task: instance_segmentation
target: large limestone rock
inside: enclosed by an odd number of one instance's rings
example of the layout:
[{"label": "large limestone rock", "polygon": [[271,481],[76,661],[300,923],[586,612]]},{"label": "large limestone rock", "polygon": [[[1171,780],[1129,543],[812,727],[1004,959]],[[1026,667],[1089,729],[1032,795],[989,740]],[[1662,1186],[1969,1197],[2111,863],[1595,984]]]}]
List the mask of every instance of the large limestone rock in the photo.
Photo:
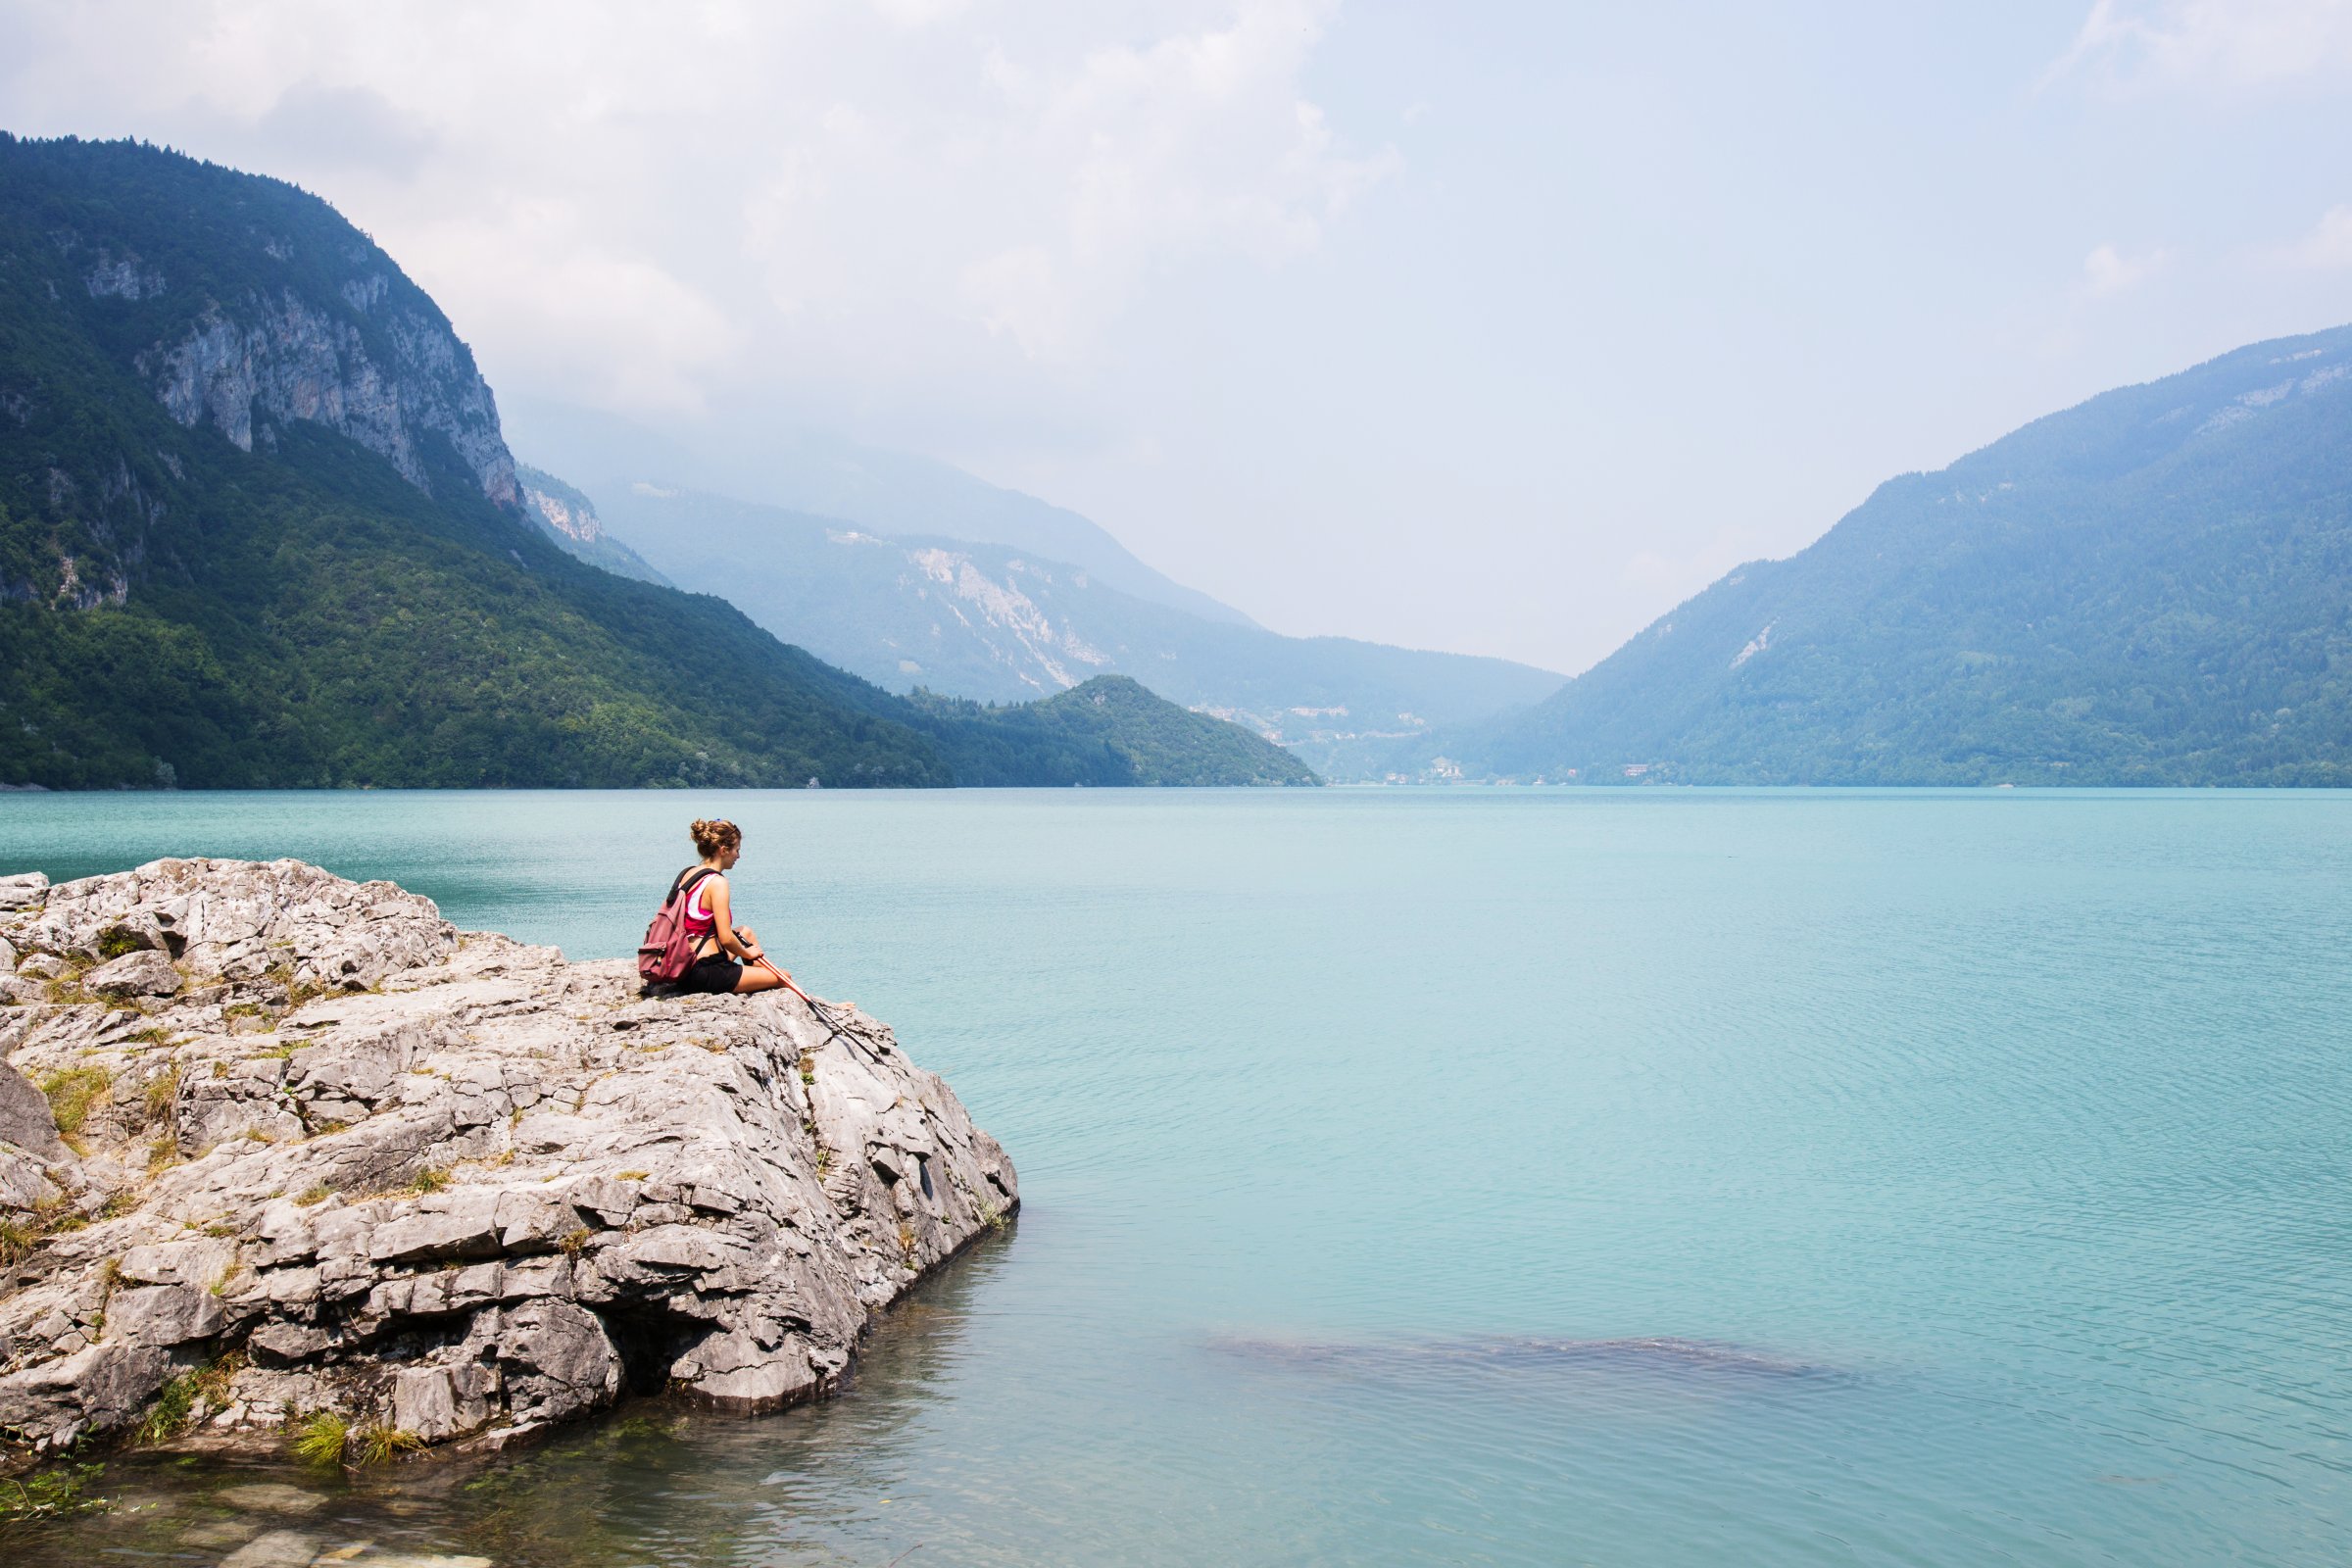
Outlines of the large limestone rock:
[{"label": "large limestone rock", "polygon": [[73,1165],[73,1154],[59,1134],[49,1102],[39,1089],[6,1062],[0,1062],[0,1215],[44,1209],[61,1202],[65,1191],[52,1171],[64,1172]]},{"label": "large limestone rock", "polygon": [[235,1436],[322,1410],[438,1441],[498,1441],[602,1407],[629,1390],[672,1389],[728,1409],[770,1410],[834,1388],[872,1318],[914,1282],[1017,1205],[1015,1171],[939,1079],[908,1062],[886,1028],[843,1005],[828,1023],[792,996],[643,998],[627,962],[568,964],[557,951],[453,930],[429,902],[383,883],[355,884],[295,861],[164,860],[122,874],[28,890],[0,932],[44,978],[0,1014],[0,1214],[15,1239],[0,1255],[0,1443],[45,1451],[139,1422],[169,1381],[197,1371],[197,1434]]},{"label": "large limestone rock", "polygon": [[412,288],[395,290],[385,271],[363,271],[342,283],[341,302],[375,321],[373,340],[351,317],[288,288],[271,297],[255,290],[227,311],[216,303],[183,327],[177,342],[154,345],[135,360],[160,402],[184,426],[210,422],[242,450],[254,449],[257,414],[275,421],[308,420],[325,425],[385,457],[403,476],[423,490],[431,487],[422,448],[436,435],[449,441],[491,500],[512,507],[521,500],[514,460],[504,442],[491,390],[438,310]]}]

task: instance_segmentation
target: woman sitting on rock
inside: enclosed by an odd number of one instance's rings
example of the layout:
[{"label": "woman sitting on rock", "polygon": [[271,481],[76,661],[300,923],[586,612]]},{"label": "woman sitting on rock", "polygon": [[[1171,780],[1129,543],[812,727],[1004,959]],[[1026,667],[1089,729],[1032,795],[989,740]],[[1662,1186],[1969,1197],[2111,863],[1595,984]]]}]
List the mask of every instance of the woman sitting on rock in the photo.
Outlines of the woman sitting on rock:
[{"label": "woman sitting on rock", "polygon": [[676,984],[681,991],[703,993],[754,993],[788,985],[790,975],[766,962],[753,931],[732,925],[730,888],[724,873],[740,859],[741,831],[732,821],[696,819],[689,831],[703,859],[680,873],[672,889],[689,888],[684,908],[684,929],[695,944],[696,960]]}]

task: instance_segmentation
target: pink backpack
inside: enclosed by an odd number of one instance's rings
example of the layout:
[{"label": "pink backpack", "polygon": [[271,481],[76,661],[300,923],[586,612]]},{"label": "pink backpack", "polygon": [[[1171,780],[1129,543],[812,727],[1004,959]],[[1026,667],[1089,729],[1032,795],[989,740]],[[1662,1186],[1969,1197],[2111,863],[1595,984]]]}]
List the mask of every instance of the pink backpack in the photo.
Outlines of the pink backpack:
[{"label": "pink backpack", "polygon": [[690,881],[683,870],[649,926],[638,953],[638,964],[641,976],[647,983],[673,983],[682,978],[695,961],[696,940],[687,932],[686,907],[695,888],[706,877],[715,873],[702,867]]}]

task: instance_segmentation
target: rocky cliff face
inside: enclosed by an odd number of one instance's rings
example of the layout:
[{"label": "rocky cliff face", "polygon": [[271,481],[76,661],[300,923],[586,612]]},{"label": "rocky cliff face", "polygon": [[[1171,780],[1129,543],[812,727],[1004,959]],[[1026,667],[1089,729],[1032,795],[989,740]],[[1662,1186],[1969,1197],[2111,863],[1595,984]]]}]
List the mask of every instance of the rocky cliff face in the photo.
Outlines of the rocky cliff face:
[{"label": "rocky cliff face", "polygon": [[171,860],[51,888],[34,877],[0,882],[0,1440],[38,1452],[133,1426],[226,1437],[328,1417],[385,1446],[466,1440],[492,1444],[607,1405],[626,1391],[668,1388],[730,1409],[769,1410],[833,1389],[870,1320],[912,1283],[1017,1206],[1013,1166],[939,1079],[908,1062],[886,1028],[842,1005],[829,1023],[790,996],[643,998],[627,962],[569,964],[556,951],[453,929],[429,902],[385,883],[355,884],[295,861]]},{"label": "rocky cliff face", "polygon": [[[360,270],[343,283],[341,302],[351,314],[333,313],[286,288],[269,296],[257,291],[229,308],[215,301],[181,335],[139,354],[135,366],[172,416],[183,425],[212,424],[244,451],[254,447],[257,421],[308,420],[328,426],[384,457],[413,484],[431,489],[417,446],[429,433],[447,437],[491,501],[510,508],[521,502],[515,466],[502,436],[492,393],[448,323],[398,295],[383,272]],[[103,257],[85,279],[93,298],[116,291],[132,300],[161,290],[166,279],[131,257]]]},{"label": "rocky cliff face", "polygon": [[555,533],[577,544],[592,545],[606,538],[602,524],[593,508],[544,486],[526,485],[523,492],[525,501]]},{"label": "rocky cliff face", "polygon": [[[0,602],[80,610],[122,604],[154,576],[186,581],[219,547],[205,519],[229,470],[251,473],[210,441],[214,431],[249,454],[291,453],[315,425],[379,455],[413,485],[470,511],[474,491],[520,521],[520,490],[490,389],[443,312],[382,250],[321,201],[294,187],[136,144],[20,140],[0,131]],[[207,435],[188,441],[140,405],[144,396],[178,425]],[[230,504],[230,515],[267,504],[247,495]]]}]

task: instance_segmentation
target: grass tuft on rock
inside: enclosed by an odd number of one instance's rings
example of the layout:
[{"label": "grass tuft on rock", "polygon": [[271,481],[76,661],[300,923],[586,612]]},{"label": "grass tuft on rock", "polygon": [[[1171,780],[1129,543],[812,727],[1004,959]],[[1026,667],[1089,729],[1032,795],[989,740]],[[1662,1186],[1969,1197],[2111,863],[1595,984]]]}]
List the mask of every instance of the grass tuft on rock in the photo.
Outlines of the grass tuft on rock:
[{"label": "grass tuft on rock", "polygon": [[175,1103],[181,1077],[179,1065],[174,1063],[146,1084],[142,1098],[147,1120],[150,1125],[169,1119]]},{"label": "grass tuft on rock", "polygon": [[101,1066],[85,1066],[62,1070],[44,1078],[41,1088],[49,1102],[54,1120],[61,1135],[72,1136],[79,1133],[85,1124],[91,1109],[112,1088],[112,1074]]},{"label": "grass tuft on rock", "polygon": [[427,1446],[417,1434],[377,1421],[351,1433],[348,1447],[348,1462],[359,1467],[371,1467],[386,1464],[405,1454],[420,1451]]},{"label": "grass tuft on rock", "polygon": [[[229,1384],[246,1363],[243,1353],[233,1351],[197,1368],[189,1369],[166,1384],[135,1432],[134,1439],[139,1444],[162,1443],[186,1430],[200,1400],[218,1407],[227,1404]],[[119,1260],[110,1260],[109,1286],[120,1278]]]},{"label": "grass tuft on rock", "polygon": [[136,1431],[135,1440],[142,1444],[160,1443],[177,1435],[187,1424],[199,1393],[198,1374],[192,1371],[173,1378],[165,1385]]},{"label": "grass tuft on rock", "polygon": [[120,928],[105,931],[98,939],[97,950],[100,962],[108,961],[140,950],[146,945],[135,933]]},{"label": "grass tuft on rock", "polygon": [[218,1406],[226,1406],[229,1402],[229,1388],[237,1373],[243,1370],[248,1363],[243,1351],[232,1351],[221,1356],[193,1375],[196,1389],[208,1402]]},{"label": "grass tuft on rock", "polygon": [[291,1447],[296,1459],[321,1469],[343,1464],[352,1430],[345,1417],[332,1411],[318,1411],[294,1426]]}]

